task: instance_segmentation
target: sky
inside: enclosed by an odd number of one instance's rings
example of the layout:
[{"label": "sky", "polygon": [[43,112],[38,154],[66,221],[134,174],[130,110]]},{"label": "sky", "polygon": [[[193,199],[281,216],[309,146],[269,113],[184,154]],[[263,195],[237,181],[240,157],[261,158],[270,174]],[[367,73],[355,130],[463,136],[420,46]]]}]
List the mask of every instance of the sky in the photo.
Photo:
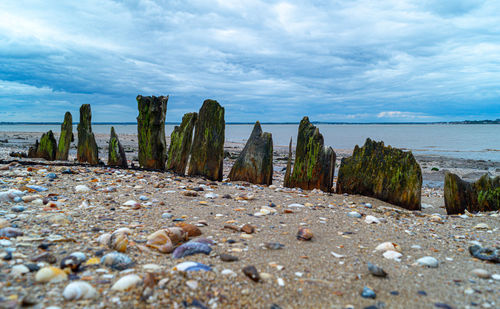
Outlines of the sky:
[{"label": "sky", "polygon": [[71,111],[76,122],[80,104],[91,103],[94,122],[135,122],[137,115],[136,95],[168,95],[167,122],[179,122],[184,113],[197,111],[205,99],[215,99],[224,107],[226,122],[298,122],[305,115],[313,121],[351,122],[421,122],[490,119],[500,119],[500,1],[458,0],[320,0],[316,1],[204,0],[81,0],[77,1],[35,0],[0,0],[0,121],[58,122],[63,120],[65,111]]}]

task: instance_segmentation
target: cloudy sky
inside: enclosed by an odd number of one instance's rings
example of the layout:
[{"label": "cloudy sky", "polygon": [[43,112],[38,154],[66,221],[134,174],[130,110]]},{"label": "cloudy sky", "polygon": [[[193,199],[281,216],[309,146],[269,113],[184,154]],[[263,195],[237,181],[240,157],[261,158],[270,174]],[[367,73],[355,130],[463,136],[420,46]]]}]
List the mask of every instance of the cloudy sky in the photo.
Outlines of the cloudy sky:
[{"label": "cloudy sky", "polygon": [[460,0],[320,0],[316,1],[204,0],[146,0],[12,1],[0,1],[0,121],[61,121],[66,110],[71,111],[77,121],[79,106],[84,103],[92,104],[94,122],[136,121],[137,112],[136,95],[169,95],[167,121],[179,121],[184,113],[198,110],[205,98],[217,99],[226,109],[226,121],[299,121],[304,114],[316,121],[368,122],[373,121],[431,121],[500,118],[500,1]]}]

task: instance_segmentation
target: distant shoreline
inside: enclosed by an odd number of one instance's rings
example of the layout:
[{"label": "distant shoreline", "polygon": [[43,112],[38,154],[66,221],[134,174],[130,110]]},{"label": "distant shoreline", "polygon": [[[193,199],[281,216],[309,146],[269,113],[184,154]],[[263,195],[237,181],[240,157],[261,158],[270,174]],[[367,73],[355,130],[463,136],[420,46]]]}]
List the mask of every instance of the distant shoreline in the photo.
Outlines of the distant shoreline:
[{"label": "distant shoreline", "polygon": [[[468,124],[466,125],[500,124],[500,119],[492,120],[470,121],[469,120],[454,122],[358,122],[360,123],[352,122],[329,122],[313,121],[310,123],[317,125],[444,125],[459,125]],[[0,125],[60,125],[62,122],[0,122]],[[92,125],[137,125],[137,122],[93,122]],[[299,125],[301,122],[261,122],[262,125]],[[252,125],[256,122],[226,122],[227,125]],[[181,122],[166,122],[165,125],[179,125]],[[73,125],[77,125],[79,122],[73,122]]]}]

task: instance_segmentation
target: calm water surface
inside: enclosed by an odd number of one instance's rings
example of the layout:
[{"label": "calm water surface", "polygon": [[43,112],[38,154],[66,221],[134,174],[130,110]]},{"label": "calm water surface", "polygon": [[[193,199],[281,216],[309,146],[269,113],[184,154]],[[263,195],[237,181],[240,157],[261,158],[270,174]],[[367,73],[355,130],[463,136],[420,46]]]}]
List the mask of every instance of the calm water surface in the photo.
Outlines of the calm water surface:
[{"label": "calm water surface", "polygon": [[[367,137],[377,140],[383,140],[386,145],[412,150],[415,154],[441,155],[459,158],[500,161],[500,125],[450,125],[442,124],[410,125],[344,125],[320,124],[318,126],[325,139],[326,144],[338,149],[352,149],[356,145],[362,145]],[[275,145],[288,145],[291,136],[296,143],[298,125],[288,125],[277,124],[273,125],[262,125],[263,130],[272,133]],[[245,142],[252,131],[253,125],[226,125],[226,141]],[[6,131],[33,132],[60,131],[60,125],[0,125],[0,132]],[[137,134],[136,125],[114,125],[118,134]],[[93,129],[94,133],[109,134],[111,125],[104,125],[94,124]],[[166,125],[166,134],[170,135],[175,125]]]}]

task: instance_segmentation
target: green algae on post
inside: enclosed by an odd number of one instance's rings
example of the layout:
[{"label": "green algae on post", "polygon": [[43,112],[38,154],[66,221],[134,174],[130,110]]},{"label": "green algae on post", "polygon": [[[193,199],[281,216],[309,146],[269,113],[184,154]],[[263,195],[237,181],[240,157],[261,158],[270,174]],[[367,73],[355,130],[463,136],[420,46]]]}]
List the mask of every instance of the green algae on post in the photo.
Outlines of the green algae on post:
[{"label": "green algae on post", "polygon": [[72,130],[72,116],[70,112],[65,113],[64,121],[61,126],[61,133],[59,139],[58,147],[56,155],[56,160],[68,160],[68,156],[71,142],[75,141],[74,140],[74,136]]},{"label": "green algae on post", "polygon": [[98,154],[98,149],[93,132],[91,126],[91,108],[89,104],[83,104],[80,108],[80,121],[77,128],[78,132],[78,145],[77,158],[80,163],[87,162],[93,165],[97,165],[99,163]]},{"label": "green algae on post", "polygon": [[124,148],[123,148],[115,131],[114,127],[111,127],[111,131],[108,150],[108,165],[113,166],[117,166],[126,168],[128,167],[125,153]]},{"label": "green algae on post", "polygon": [[181,126],[175,126],[173,132],[171,133],[170,144],[168,152],[167,170],[172,171],[180,175],[184,175],[185,173],[192,144],[193,131],[197,118],[197,113],[188,113],[183,116]]}]

